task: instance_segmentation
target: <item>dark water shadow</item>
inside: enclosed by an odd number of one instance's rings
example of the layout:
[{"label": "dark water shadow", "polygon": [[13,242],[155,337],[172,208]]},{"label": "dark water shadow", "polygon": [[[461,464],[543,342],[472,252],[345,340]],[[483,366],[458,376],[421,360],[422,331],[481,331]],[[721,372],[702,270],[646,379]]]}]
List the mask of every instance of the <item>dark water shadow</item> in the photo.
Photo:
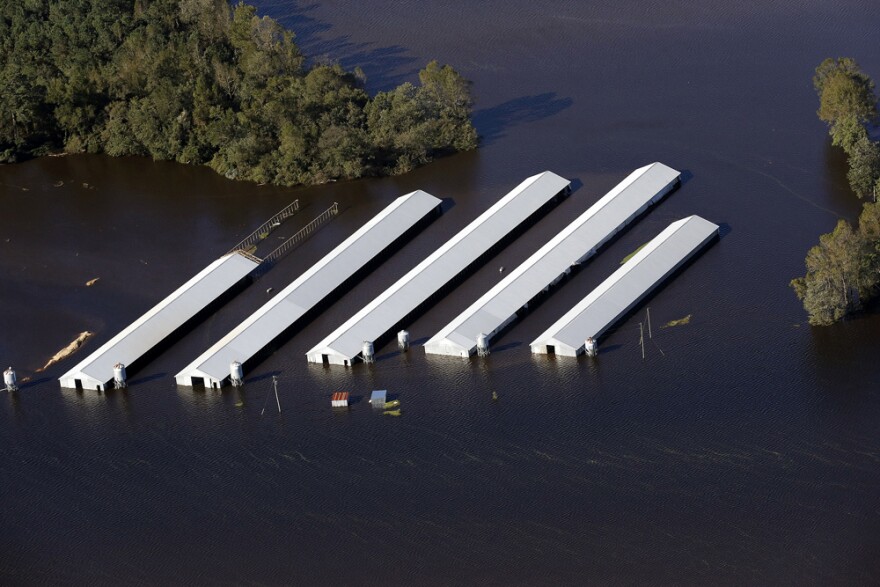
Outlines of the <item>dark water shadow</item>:
[{"label": "dark water shadow", "polygon": [[733,229],[730,224],[722,222],[718,223],[719,229],[719,238],[724,238],[731,233]]},{"label": "dark water shadow", "polygon": [[[701,259],[716,245],[720,242],[722,235],[720,230],[719,235],[705,245],[674,271],[668,275],[655,287],[627,312],[617,318],[612,326],[607,329],[599,339],[599,354],[603,353],[610,349],[615,348],[622,345],[613,345],[606,348],[601,345],[601,341],[612,335],[622,332],[625,324],[630,318],[640,313],[673,282]],[[632,333],[637,333],[639,328],[634,328]],[[632,324],[626,328],[633,328]],[[646,346],[649,339],[646,337]]]},{"label": "dark water shadow", "polygon": [[826,137],[823,150],[824,168],[825,173],[820,176],[825,188],[818,193],[825,195],[825,201],[836,210],[843,210],[848,219],[854,219],[858,217],[864,201],[856,196],[850,187],[847,175],[849,168],[847,156],[842,148],[832,145],[830,137]]},{"label": "dark water shadow", "polygon": [[366,77],[366,85],[371,92],[387,91],[408,80],[413,80],[419,68],[414,66],[415,58],[407,54],[407,49],[399,45],[382,46],[376,47],[374,43],[356,42],[351,40],[350,35],[340,35],[334,36],[331,32],[334,26],[311,15],[320,5],[316,3],[294,3],[290,13],[277,18],[278,22],[295,33],[295,42],[307,59],[309,65],[338,63],[347,70],[360,66]]},{"label": "dark water shadow", "polygon": [[693,179],[694,175],[689,169],[681,170],[679,180],[681,186]]},{"label": "dark water shadow", "polygon": [[548,92],[543,94],[522,97],[507,101],[496,106],[479,110],[474,113],[472,119],[477,131],[481,138],[481,145],[486,146],[505,136],[507,129],[520,124],[538,121],[554,115],[570,107],[574,103],[571,98],[558,98],[556,92]]},{"label": "dark water shadow", "polygon": [[132,386],[157,380],[167,376],[167,373],[163,372],[141,377],[137,379],[129,381],[128,385]]},{"label": "dark water shadow", "polygon": [[34,386],[36,386],[49,381],[53,379],[50,377],[44,377],[39,379],[21,383],[18,387],[18,390],[24,390]]},{"label": "dark water shadow", "polygon": [[403,354],[403,351],[398,349],[384,354],[375,356],[374,358],[374,362],[377,363],[392,359],[393,358]]},{"label": "dark water shadow", "polygon": [[362,395],[350,395],[349,398],[349,407],[351,407],[359,403],[363,400],[364,396]]},{"label": "dark water shadow", "polygon": [[622,348],[623,348],[623,344],[614,344],[606,347],[600,347],[598,351],[602,354],[609,353],[617,351]]},{"label": "dark water shadow", "polygon": [[278,370],[274,370],[257,376],[247,378],[243,381],[246,383],[255,383],[266,380],[266,379],[270,379],[274,376],[281,376],[282,371]]},{"label": "dark water shadow", "polygon": [[504,352],[522,346],[522,341],[516,341],[514,342],[507,343],[496,348],[491,349],[491,352],[494,353]]}]

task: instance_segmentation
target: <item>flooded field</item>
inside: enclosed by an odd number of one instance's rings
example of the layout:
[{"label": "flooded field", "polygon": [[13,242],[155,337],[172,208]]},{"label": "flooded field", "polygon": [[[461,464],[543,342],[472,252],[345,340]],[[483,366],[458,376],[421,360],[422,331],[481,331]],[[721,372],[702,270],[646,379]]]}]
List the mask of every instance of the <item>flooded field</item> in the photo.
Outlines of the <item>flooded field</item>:
[{"label": "flooded field", "polygon": [[[0,581],[4,584],[402,584],[431,585],[690,584],[876,584],[880,549],[880,392],[880,314],[870,312],[833,328],[812,328],[787,282],[803,272],[804,253],[842,217],[854,219],[861,204],[847,189],[843,156],[829,144],[809,77],[826,56],[853,56],[874,79],[880,78],[880,8],[873,2],[683,3],[465,2],[339,2],[317,4],[264,0],[258,8],[296,31],[304,53],[364,68],[372,92],[409,80],[432,58],[451,63],[473,83],[481,148],[397,177],[288,189],[231,182],[208,170],[133,158],[66,156],[0,167],[0,360],[28,379],[17,393],[0,395]],[[247,375],[242,389],[198,391],[175,386],[173,375],[327,252],[395,198],[416,188],[447,200],[445,213]],[[392,343],[376,350],[377,363],[348,369],[307,364],[306,351],[526,177],[547,169],[573,180],[573,194],[408,327],[416,344],[404,355]],[[499,265],[512,269],[634,169],[656,160],[684,171],[684,184],[495,342],[487,360],[427,357],[419,346],[500,279]],[[56,378],[297,197],[303,210],[284,226],[292,232],[338,201],[341,212],[279,264],[132,377],[128,389],[100,394],[60,389]],[[602,340],[597,360],[532,356],[527,344],[669,223],[695,213],[722,226],[722,238],[648,301],[655,331],[641,359],[638,311]],[[401,401],[401,418],[384,417],[366,402],[373,388]],[[37,371],[84,331],[95,333],[75,355]],[[331,411],[330,393],[345,389],[353,394],[349,412]],[[269,396],[278,377],[281,416]]]}]

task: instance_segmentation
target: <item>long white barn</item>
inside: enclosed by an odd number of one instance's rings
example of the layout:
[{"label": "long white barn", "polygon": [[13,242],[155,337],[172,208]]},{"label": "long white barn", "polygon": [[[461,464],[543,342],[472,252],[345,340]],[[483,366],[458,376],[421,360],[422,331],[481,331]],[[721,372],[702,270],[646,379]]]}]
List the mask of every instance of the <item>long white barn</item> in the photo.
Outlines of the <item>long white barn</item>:
[{"label": "long white barn", "polygon": [[654,289],[718,235],[718,226],[696,215],[672,223],[580,302],[529,345],[533,353],[558,355],[574,357],[584,352],[587,337],[597,340],[611,326],[640,302]]},{"label": "long white barn", "polygon": [[220,387],[230,376],[230,366],[233,361],[239,361],[247,368],[251,359],[320,304],[325,298],[335,292],[372,261],[413,230],[417,229],[432,213],[439,214],[441,200],[423,191],[419,190],[398,198],[299,277],[239,325],[203,353],[175,376],[177,384],[187,386],[204,385],[208,387]]},{"label": "long white barn", "polygon": [[435,251],[390,287],[310,350],[307,354],[308,362],[350,366],[362,352],[364,342],[372,343],[386,335],[456,277],[470,267],[512,232],[552,201],[561,193],[568,192],[570,181],[548,171],[528,178]]},{"label": "long white barn", "polygon": [[260,261],[235,251],[215,261],[87,357],[59,379],[62,388],[104,390],[113,380],[113,371],[115,363],[123,363],[130,371],[135,369],[139,360],[161,343],[214,303],[258,267]]},{"label": "long white barn", "polygon": [[596,253],[599,248],[649,207],[661,199],[679,183],[680,172],[660,163],[654,163],[636,170],[570,224],[442,329],[425,344],[425,353],[468,357],[476,351],[478,336],[483,335],[489,340],[517,318],[517,312],[526,307],[536,297],[560,281],[570,270],[572,266],[585,261]]}]

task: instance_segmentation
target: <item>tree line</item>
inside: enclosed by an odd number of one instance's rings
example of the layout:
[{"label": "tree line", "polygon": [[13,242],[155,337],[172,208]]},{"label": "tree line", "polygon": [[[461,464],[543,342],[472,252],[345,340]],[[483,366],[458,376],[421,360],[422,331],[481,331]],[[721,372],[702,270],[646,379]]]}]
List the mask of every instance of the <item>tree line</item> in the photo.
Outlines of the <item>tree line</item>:
[{"label": "tree line", "polygon": [[346,71],[337,64],[308,65],[292,34],[271,18],[257,16],[255,7],[242,3],[232,6],[225,0],[20,0],[0,3],[0,157],[2,163],[56,151],[138,155],[190,164],[205,164],[229,178],[284,185],[309,184],[366,176],[404,173],[443,154],[476,148],[478,138],[470,119],[472,102],[468,82],[450,66],[431,62],[419,74],[418,84],[406,83],[371,97],[364,89],[365,78],[360,70]]},{"label": "tree line", "polygon": [[872,79],[862,71],[854,60],[849,58],[832,59],[828,58],[817,67],[813,82],[820,101],[819,118],[828,124],[833,145],[841,147],[847,155],[848,170],[847,178],[853,192],[860,198],[871,198],[863,207],[856,227],[841,218],[832,233],[820,235],[819,244],[810,249],[806,258],[806,275],[792,280],[791,284],[808,313],[810,324],[829,325],[860,309],[880,294],[880,205],[876,201],[880,191],[880,143],[871,139],[868,130],[877,119],[877,100]]}]

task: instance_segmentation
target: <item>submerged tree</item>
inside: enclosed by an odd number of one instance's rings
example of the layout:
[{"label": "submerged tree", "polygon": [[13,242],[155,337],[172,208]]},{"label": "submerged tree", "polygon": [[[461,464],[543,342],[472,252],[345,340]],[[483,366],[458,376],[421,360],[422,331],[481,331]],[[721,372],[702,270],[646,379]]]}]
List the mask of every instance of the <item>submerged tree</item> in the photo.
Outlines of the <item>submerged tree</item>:
[{"label": "submerged tree", "polygon": [[817,67],[813,82],[820,99],[820,108],[817,113],[820,119],[833,126],[842,118],[853,117],[860,123],[871,122],[877,115],[873,81],[859,67],[855,60],[848,58],[840,58],[835,60],[828,58]]},{"label": "submerged tree", "polygon": [[475,148],[477,136],[470,120],[471,102],[468,83],[450,67],[431,62],[420,74],[420,85],[406,84],[372,99],[364,89],[362,72],[347,72],[337,65],[307,66],[292,33],[244,2],[231,7],[226,0],[39,0],[0,3],[0,127],[0,161],[60,147],[70,152],[105,152],[112,155],[141,155],[193,164],[207,164],[227,177],[291,185],[406,171],[441,154]]},{"label": "submerged tree", "polygon": [[[792,280],[791,284],[809,315],[809,323],[816,325],[828,325],[859,309],[866,303],[877,296],[880,289],[880,204],[868,203],[864,207],[856,229],[841,219],[833,232],[820,236],[819,244],[808,251],[805,263],[807,271],[806,276]],[[877,113],[873,82],[851,58],[827,59],[817,67],[813,82],[820,99],[819,118],[828,123],[833,144],[844,149],[847,155],[849,168],[847,178],[857,197],[870,197],[875,200],[880,187],[880,145],[870,139],[866,125],[876,119]]]},{"label": "submerged tree", "polygon": [[808,313],[810,323],[816,325],[826,325],[831,324],[851,312],[860,308],[860,286],[862,282],[860,274],[860,250],[862,245],[859,234],[853,230],[850,224],[844,220],[840,220],[832,233],[822,235],[817,246],[812,247],[806,257],[807,273],[805,277],[794,279],[791,284]]},{"label": "submerged tree", "polygon": [[848,178],[851,188],[860,198],[873,193],[873,186],[880,176],[880,145],[869,138],[865,125],[874,121],[877,116],[877,99],[874,93],[874,83],[868,75],[862,72],[855,60],[849,58],[829,59],[824,60],[817,68],[812,81],[820,99],[819,118],[828,124],[833,145],[842,147],[847,154],[850,168]]}]

